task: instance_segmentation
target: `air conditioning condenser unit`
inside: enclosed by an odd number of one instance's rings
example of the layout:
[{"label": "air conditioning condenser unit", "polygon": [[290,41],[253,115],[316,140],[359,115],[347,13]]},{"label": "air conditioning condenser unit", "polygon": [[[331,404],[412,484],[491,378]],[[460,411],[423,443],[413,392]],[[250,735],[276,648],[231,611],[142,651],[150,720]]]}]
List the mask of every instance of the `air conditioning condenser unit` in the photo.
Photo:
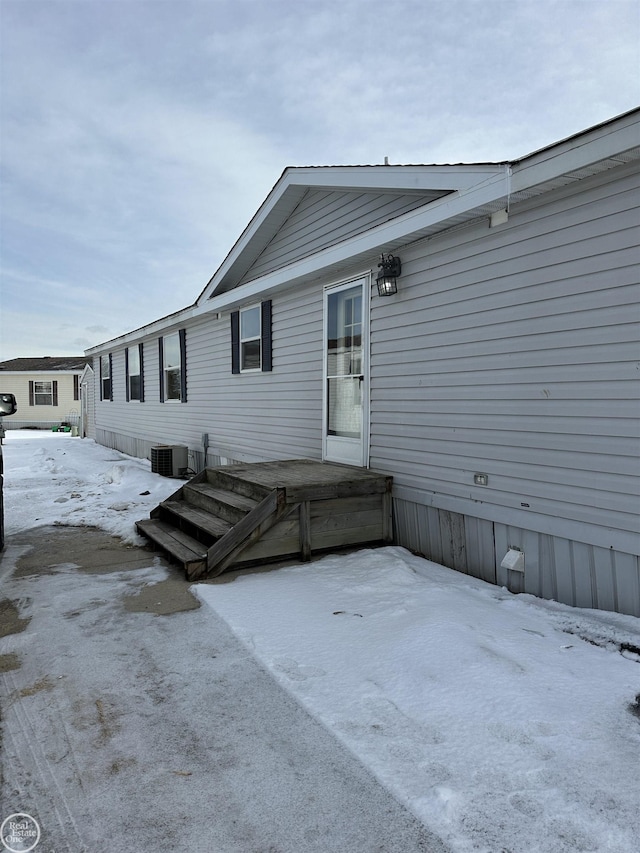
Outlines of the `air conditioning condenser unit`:
[{"label": "air conditioning condenser unit", "polygon": [[159,445],[151,448],[151,472],[168,477],[179,477],[184,475],[188,467],[188,448],[185,446],[171,445]]}]

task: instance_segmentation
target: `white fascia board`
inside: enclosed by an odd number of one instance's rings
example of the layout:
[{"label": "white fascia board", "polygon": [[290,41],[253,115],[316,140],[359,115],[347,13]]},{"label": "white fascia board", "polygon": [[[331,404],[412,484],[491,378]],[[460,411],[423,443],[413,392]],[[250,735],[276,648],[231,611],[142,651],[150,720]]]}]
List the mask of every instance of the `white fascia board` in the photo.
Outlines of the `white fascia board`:
[{"label": "white fascia board", "polygon": [[0,381],[2,381],[3,377],[14,376],[19,378],[28,375],[81,375],[80,371],[75,369],[65,370],[48,370],[27,369],[23,370],[15,370],[11,371],[7,370],[0,370]]},{"label": "white fascia board", "polygon": [[640,145],[640,111],[634,115],[626,117],[621,126],[616,128],[607,125],[523,159],[513,163],[512,192],[516,193],[557,178],[561,176],[587,167],[604,160],[611,159]]},{"label": "white fascia board", "polygon": [[391,190],[399,192],[412,191],[448,191],[465,190],[494,173],[503,164],[462,164],[458,165],[401,166],[315,167],[295,167],[287,176],[287,186],[301,185],[305,187],[332,190],[378,191]]},{"label": "white fascia board", "polygon": [[189,320],[206,312],[196,310],[196,306],[191,306],[167,317],[161,318],[149,324],[127,333],[121,336],[99,344],[84,351],[84,355],[87,357],[100,355],[118,348],[139,343],[145,338],[167,333],[168,329],[176,329],[182,326]]},{"label": "white fascia board", "polygon": [[335,245],[324,249],[306,258],[272,272],[258,279],[209,299],[205,305],[198,306],[197,313],[225,310],[230,306],[259,296],[266,291],[273,291],[319,272],[326,267],[346,261],[359,254],[375,251],[384,244],[403,239],[414,233],[500,199],[507,199],[510,192],[510,170],[508,166],[493,166],[490,175],[484,170],[479,183],[448,195]]}]

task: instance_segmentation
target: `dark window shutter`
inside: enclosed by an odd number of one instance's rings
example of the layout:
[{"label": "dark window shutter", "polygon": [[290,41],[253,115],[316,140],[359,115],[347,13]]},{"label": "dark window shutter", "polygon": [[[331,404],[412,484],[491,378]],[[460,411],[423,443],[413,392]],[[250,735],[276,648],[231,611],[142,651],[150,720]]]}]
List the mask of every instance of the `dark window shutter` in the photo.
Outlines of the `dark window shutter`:
[{"label": "dark window shutter", "polygon": [[29,381],[29,405],[34,407],[35,403],[34,382],[35,381]]},{"label": "dark window shutter", "polygon": [[140,376],[140,402],[144,402],[144,372],[143,351],[144,347],[142,342],[138,345],[139,349],[139,354]]},{"label": "dark window shutter", "polygon": [[179,329],[179,336],[180,358],[180,395],[182,404],[187,402],[187,370],[186,347],[186,329]]},{"label": "dark window shutter", "polygon": [[75,373],[73,377],[74,393],[74,400],[80,400],[80,390],[79,379],[80,377]]},{"label": "dark window shutter", "polygon": [[240,336],[239,311],[231,312],[231,348],[232,374],[240,374],[240,344],[239,340]]},{"label": "dark window shutter", "polygon": [[261,323],[262,371],[267,372],[272,371],[272,303],[270,299],[261,303]]},{"label": "dark window shutter", "polygon": [[163,339],[161,336],[158,340],[159,348],[159,399],[162,404],[165,400],[164,391],[164,375],[163,352]]},{"label": "dark window shutter", "polygon": [[128,348],[125,348],[125,397],[127,402],[131,401],[130,400],[129,374],[129,361]]},{"label": "dark window shutter", "polygon": [[52,386],[52,402],[53,406],[58,406],[58,381],[53,379]]},{"label": "dark window shutter", "polygon": [[112,353],[109,353],[109,400],[113,401],[114,397],[113,396],[113,388],[114,384],[113,371],[113,362]]}]

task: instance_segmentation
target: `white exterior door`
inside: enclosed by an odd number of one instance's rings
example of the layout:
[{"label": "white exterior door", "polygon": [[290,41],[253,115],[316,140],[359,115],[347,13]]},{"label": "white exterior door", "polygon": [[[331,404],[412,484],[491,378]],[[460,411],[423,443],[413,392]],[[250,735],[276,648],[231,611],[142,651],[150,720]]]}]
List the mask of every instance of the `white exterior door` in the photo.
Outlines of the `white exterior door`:
[{"label": "white exterior door", "polygon": [[366,467],[368,444],[368,330],[367,325],[369,288],[366,279],[325,289],[324,296],[324,403],[323,456],[325,460]]}]

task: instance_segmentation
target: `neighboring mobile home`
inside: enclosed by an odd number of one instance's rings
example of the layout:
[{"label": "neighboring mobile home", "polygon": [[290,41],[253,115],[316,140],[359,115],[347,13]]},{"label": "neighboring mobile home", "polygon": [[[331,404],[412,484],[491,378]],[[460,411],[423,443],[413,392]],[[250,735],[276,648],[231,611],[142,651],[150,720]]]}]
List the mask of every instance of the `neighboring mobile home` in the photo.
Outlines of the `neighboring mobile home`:
[{"label": "neighboring mobile home", "polygon": [[[395,541],[440,563],[509,588],[573,604],[640,615],[639,529],[638,282],[640,110],[636,110],[516,161],[500,164],[287,168],[193,306],[86,352],[95,360],[97,442],[145,458],[158,443],[187,447],[189,469],[236,462],[303,458],[341,462],[393,475]],[[381,255],[391,253],[402,261],[395,295],[380,296],[376,285]]]},{"label": "neighboring mobile home", "polygon": [[4,422],[5,429],[33,428],[48,429],[60,427],[71,429],[79,426],[80,398],[80,377],[89,360],[82,356],[65,357],[28,357],[11,359],[0,363],[0,390],[15,394],[18,407],[16,415]]}]

